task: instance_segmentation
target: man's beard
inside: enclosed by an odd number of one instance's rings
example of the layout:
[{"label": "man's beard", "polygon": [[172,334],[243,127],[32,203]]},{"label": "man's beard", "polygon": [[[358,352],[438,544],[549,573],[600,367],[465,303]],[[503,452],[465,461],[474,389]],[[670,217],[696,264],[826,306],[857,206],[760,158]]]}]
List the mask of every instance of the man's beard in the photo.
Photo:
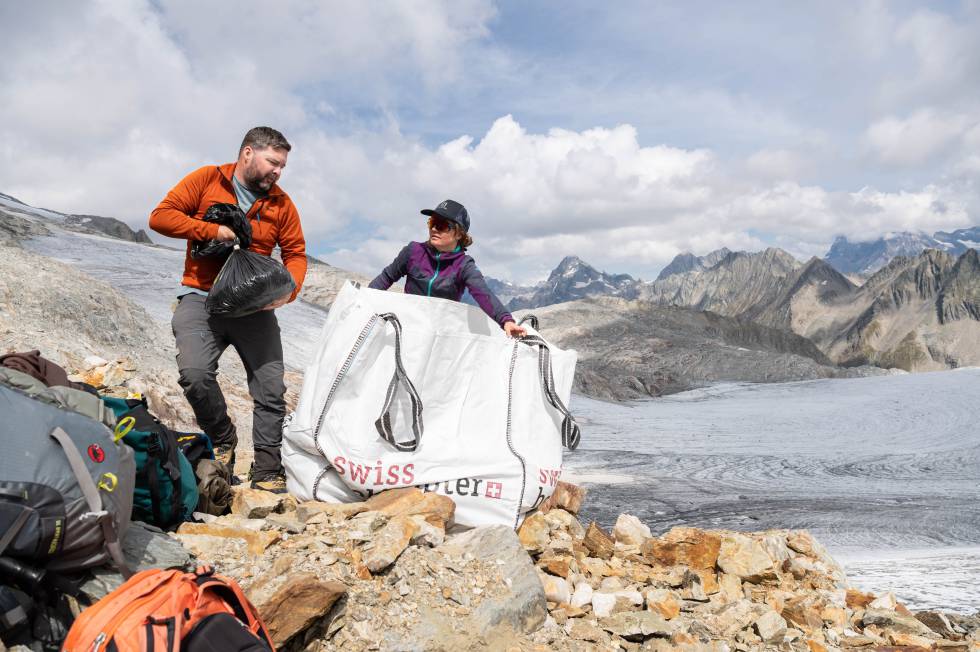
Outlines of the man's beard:
[{"label": "man's beard", "polygon": [[243,176],[246,186],[253,190],[266,192],[271,188],[275,181],[271,175],[263,176],[256,170],[255,166],[246,166],[243,172]]}]

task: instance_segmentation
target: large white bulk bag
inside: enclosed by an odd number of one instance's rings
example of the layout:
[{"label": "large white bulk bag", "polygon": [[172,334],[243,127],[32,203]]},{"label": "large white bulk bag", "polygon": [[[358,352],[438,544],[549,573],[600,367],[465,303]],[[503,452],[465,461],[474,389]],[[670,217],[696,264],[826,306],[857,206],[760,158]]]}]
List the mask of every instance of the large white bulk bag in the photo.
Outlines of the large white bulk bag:
[{"label": "large white bulk bag", "polygon": [[332,305],[313,359],[307,368],[298,406],[285,428],[283,454],[289,492],[300,498],[337,502],[361,500],[380,490],[411,486],[448,495],[457,503],[456,522],[463,525],[506,524],[517,527],[522,516],[552,494],[562,469],[562,446],[576,447],[580,430],[567,409],[577,354],[552,347],[530,326],[527,338],[511,339],[478,308],[452,301],[359,288],[347,282]]}]

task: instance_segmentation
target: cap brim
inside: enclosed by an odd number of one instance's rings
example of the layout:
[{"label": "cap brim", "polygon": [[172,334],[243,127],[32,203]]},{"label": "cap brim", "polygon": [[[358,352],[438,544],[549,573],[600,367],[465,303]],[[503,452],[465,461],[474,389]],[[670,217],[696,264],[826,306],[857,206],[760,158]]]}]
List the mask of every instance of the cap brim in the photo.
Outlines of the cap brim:
[{"label": "cap brim", "polygon": [[437,216],[444,217],[433,210],[431,209],[424,209],[420,211],[422,215],[431,216]]}]

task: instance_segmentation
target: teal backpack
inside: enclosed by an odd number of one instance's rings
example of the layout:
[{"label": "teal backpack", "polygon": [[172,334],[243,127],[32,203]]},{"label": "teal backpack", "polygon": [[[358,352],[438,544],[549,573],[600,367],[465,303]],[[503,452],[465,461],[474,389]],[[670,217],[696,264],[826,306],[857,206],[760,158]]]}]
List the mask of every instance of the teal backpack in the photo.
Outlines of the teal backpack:
[{"label": "teal backpack", "polygon": [[190,519],[198,504],[199,494],[194,469],[181,448],[178,434],[165,426],[149,411],[145,399],[126,399],[103,396],[103,401],[115,414],[117,421],[115,436],[134,450],[136,465],[136,483],[134,492],[132,518],[166,529],[171,529]]}]

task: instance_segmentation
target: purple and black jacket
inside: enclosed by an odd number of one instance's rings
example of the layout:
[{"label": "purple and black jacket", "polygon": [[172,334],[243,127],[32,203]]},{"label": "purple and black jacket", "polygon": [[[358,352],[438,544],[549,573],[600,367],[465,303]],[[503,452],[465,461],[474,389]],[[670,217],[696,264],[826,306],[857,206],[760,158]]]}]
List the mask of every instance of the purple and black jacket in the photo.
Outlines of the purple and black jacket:
[{"label": "purple and black jacket", "polygon": [[373,289],[386,290],[402,277],[406,277],[405,292],[409,294],[436,297],[458,301],[462,298],[464,291],[468,290],[481,309],[502,327],[508,321],[515,320],[489,288],[473,259],[460,248],[452,252],[440,252],[428,243],[411,242],[403,248],[394,261],[381,272],[368,286]]}]

